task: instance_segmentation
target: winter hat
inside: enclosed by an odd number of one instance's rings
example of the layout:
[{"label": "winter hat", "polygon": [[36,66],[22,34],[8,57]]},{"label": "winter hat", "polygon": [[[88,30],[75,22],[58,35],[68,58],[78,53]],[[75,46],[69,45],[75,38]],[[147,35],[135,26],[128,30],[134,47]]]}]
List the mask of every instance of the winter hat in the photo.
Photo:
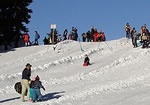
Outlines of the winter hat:
[{"label": "winter hat", "polygon": [[32,66],[29,62],[28,64],[27,62],[26,67],[28,66],[32,67]]},{"label": "winter hat", "polygon": [[36,80],[39,80],[40,79],[38,75],[36,76]]},{"label": "winter hat", "polygon": [[85,54],[85,58],[86,57],[89,55]]}]

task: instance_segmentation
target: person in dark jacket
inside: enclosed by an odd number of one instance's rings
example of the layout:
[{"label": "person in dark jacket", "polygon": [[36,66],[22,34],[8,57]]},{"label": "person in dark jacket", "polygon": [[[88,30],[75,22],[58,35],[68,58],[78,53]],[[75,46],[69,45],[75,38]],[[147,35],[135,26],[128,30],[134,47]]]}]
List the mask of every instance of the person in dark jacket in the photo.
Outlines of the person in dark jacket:
[{"label": "person in dark jacket", "polygon": [[68,30],[66,28],[64,31],[63,37],[65,38],[62,40],[67,40],[67,36]]},{"label": "person in dark jacket", "polygon": [[90,33],[91,36],[90,37],[91,41],[95,41],[94,40],[95,29],[92,25],[91,30],[91,35]]},{"label": "person in dark jacket", "polygon": [[136,30],[134,26],[131,32],[131,36],[133,46],[134,45],[133,36]]},{"label": "person in dark jacket", "polygon": [[87,54],[86,53],[83,66],[86,66],[91,65],[90,62],[90,60]]},{"label": "person in dark jacket", "polygon": [[137,43],[137,39],[138,35],[137,37],[138,33],[137,35],[136,30],[134,30],[133,35],[133,44],[134,48],[138,47]]},{"label": "person in dark jacket", "polygon": [[22,94],[21,99],[23,103],[24,101],[24,97],[27,89],[28,92],[27,93],[27,99],[29,102],[29,91],[30,87],[29,84],[31,73],[31,69],[32,65],[31,65],[28,63],[27,62],[26,68],[23,70],[22,75],[21,86],[22,84]]},{"label": "person in dark jacket", "polygon": [[43,41],[44,42],[44,46],[45,45],[49,44],[49,40],[45,37]]},{"label": "person in dark jacket", "polygon": [[85,42],[87,37],[85,33],[82,33],[82,38],[83,42]]},{"label": "person in dark jacket", "polygon": [[37,75],[35,80],[34,83],[33,88],[32,86],[33,92],[33,102],[38,101],[42,101],[42,94],[41,96],[40,88],[42,88],[45,92],[45,89],[40,80],[39,76]]},{"label": "person in dark jacket", "polygon": [[87,42],[91,42],[91,32],[89,30],[86,34],[87,38]]}]

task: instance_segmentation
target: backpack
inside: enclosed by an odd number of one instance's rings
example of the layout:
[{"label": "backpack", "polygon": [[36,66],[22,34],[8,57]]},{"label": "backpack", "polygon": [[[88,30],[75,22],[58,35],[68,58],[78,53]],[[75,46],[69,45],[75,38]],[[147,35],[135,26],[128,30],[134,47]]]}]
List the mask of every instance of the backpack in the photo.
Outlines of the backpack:
[{"label": "backpack", "polygon": [[142,40],[147,40],[148,39],[146,35],[143,35],[142,38]]},{"label": "backpack", "polygon": [[38,38],[39,40],[40,36],[38,33]]}]

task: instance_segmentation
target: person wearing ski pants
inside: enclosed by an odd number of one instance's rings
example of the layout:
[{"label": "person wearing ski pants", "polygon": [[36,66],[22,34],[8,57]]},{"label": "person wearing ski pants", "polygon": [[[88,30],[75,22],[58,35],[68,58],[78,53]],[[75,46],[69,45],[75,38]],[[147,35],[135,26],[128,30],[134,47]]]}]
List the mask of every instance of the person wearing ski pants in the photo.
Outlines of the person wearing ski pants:
[{"label": "person wearing ski pants", "polygon": [[30,94],[29,90],[30,88],[29,84],[31,73],[31,66],[33,66],[28,63],[26,66],[27,67],[23,70],[22,75],[21,85],[22,87],[21,100],[23,103],[24,101],[24,97],[27,89],[27,99],[29,102],[29,92]]},{"label": "person wearing ski pants", "polygon": [[37,74],[35,81],[34,80],[33,91],[33,102],[38,101],[42,101],[42,95],[40,91],[40,87],[41,89],[42,87],[45,92],[45,89],[40,80],[39,76]]}]

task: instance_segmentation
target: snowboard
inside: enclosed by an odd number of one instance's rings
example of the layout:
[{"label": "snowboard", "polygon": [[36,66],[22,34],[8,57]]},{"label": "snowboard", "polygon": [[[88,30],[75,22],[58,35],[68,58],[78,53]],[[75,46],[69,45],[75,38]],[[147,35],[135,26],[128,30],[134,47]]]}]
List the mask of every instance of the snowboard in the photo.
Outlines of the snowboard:
[{"label": "snowboard", "polygon": [[[22,93],[22,89],[21,82],[17,82],[14,87],[17,93],[21,94]],[[26,97],[27,94],[27,89],[25,95]]]}]

